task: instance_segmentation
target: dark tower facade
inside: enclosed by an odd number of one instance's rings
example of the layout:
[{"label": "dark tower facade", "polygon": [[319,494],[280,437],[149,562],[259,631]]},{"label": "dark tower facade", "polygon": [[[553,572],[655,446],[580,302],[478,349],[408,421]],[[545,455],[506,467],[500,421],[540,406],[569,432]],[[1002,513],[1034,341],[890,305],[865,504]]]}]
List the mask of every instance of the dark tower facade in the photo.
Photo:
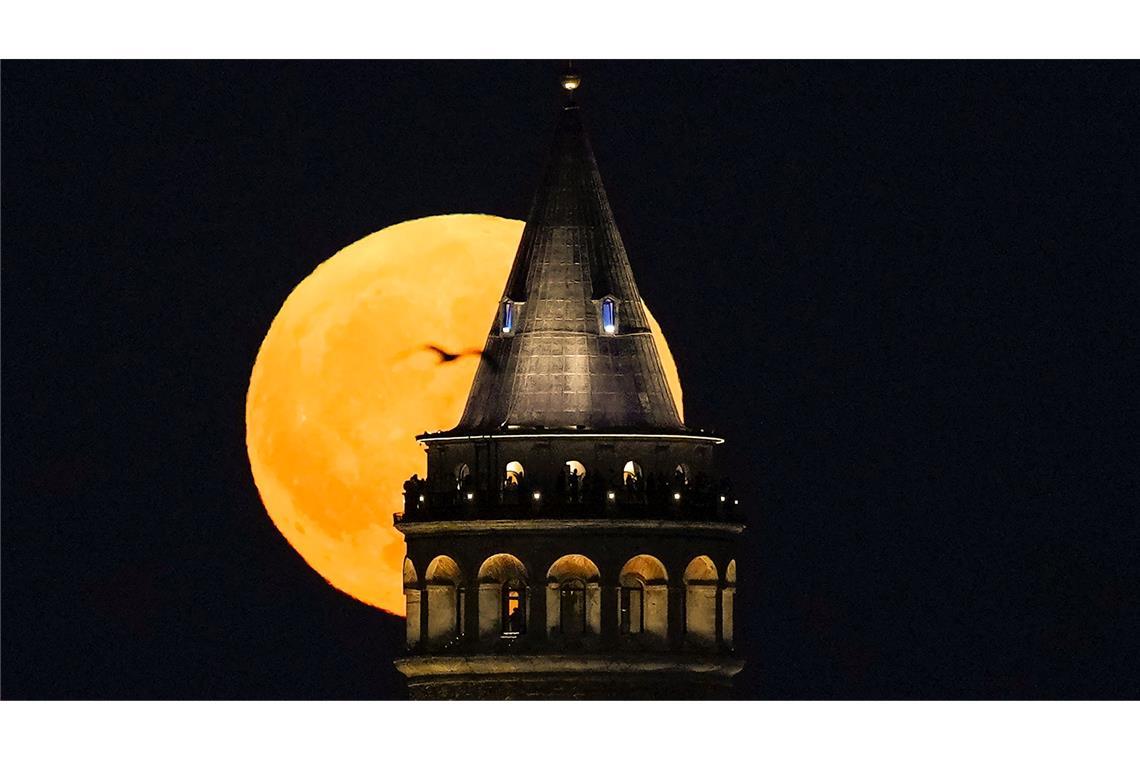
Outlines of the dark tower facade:
[{"label": "dark tower facade", "polygon": [[406,538],[407,656],[396,661],[414,698],[689,698],[724,696],[744,662],[735,654],[736,543],[743,526],[730,484],[717,471],[715,451],[722,439],[684,426],[669,388],[634,278],[573,95],[579,80],[569,74],[562,79],[569,98],[560,112],[548,165],[538,190],[461,419],[454,429],[418,436],[427,453],[427,480],[410,483],[396,525]]}]

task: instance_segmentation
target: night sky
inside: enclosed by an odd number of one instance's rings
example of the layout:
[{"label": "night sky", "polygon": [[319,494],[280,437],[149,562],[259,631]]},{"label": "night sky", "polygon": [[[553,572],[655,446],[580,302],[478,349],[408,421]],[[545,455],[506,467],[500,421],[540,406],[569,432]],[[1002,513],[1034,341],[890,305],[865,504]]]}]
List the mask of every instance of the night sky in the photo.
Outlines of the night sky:
[{"label": "night sky", "polygon": [[[666,63],[582,61],[579,102],[641,292],[661,323],[680,366],[688,423],[726,436],[725,458],[751,519],[739,565],[747,668],[737,680],[740,697],[775,698],[1140,698],[1140,519],[1136,352],[1140,69],[1130,63]],[[269,522],[251,478],[244,443],[244,397],[257,349],[283,299],[319,262],[368,233],[407,219],[461,211],[524,218],[545,159],[560,97],[557,62],[5,63],[2,70],[2,697],[15,698],[402,698],[402,679],[389,662],[402,646],[403,621],[351,600],[313,573]]]}]

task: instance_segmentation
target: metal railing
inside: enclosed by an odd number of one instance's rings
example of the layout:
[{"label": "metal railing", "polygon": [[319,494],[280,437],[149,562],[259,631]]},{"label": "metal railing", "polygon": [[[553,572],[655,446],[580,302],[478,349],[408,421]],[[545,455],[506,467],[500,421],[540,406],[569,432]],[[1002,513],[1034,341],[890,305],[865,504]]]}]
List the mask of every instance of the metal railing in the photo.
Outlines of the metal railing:
[{"label": "metal railing", "polygon": [[547,490],[532,483],[492,490],[451,488],[444,490],[413,490],[405,495],[405,510],[395,516],[395,523],[465,519],[518,519],[530,517],[555,518],[667,518],[742,522],[739,500],[728,487],[689,484],[665,485],[650,490],[633,487]]}]

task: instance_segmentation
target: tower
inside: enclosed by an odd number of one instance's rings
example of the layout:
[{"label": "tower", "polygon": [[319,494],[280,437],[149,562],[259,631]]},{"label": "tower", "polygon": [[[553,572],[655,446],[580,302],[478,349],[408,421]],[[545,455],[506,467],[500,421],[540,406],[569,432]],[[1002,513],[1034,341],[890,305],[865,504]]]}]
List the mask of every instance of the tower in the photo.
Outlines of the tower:
[{"label": "tower", "polygon": [[685,426],[678,413],[573,94],[580,80],[569,73],[561,80],[567,95],[557,123],[550,159],[534,200],[461,420],[454,429],[417,436],[427,452],[427,480],[410,482],[395,526],[406,536],[405,585],[408,654],[396,661],[414,698],[688,698],[724,695],[743,663],[733,649],[737,538],[743,529],[730,485],[718,475],[714,453],[722,439]]}]

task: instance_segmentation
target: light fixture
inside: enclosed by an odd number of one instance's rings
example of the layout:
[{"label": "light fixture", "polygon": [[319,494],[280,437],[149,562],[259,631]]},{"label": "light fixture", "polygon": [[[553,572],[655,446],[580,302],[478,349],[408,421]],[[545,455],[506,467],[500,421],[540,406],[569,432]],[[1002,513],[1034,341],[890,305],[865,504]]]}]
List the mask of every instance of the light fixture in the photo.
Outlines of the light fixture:
[{"label": "light fixture", "polygon": [[726,501],[726,497],[725,495],[721,495],[720,498],[720,500],[722,503]]},{"label": "light fixture", "polygon": [[538,501],[541,499],[541,495],[539,491],[535,491],[534,493],[533,491],[532,497],[534,501]]},{"label": "light fixture", "polygon": [[611,490],[607,492],[607,497],[609,501],[615,501],[616,497],[616,496],[615,492]]},{"label": "light fixture", "polygon": [[421,494],[418,498],[419,503],[421,503],[421,504],[425,502],[425,496]]},{"label": "light fixture", "polygon": [[474,493],[472,492],[467,492],[466,497],[468,501],[472,501],[474,498]]},{"label": "light fixture", "polygon": [[673,497],[675,501],[679,501],[681,498],[681,493],[679,492],[673,492]]}]

